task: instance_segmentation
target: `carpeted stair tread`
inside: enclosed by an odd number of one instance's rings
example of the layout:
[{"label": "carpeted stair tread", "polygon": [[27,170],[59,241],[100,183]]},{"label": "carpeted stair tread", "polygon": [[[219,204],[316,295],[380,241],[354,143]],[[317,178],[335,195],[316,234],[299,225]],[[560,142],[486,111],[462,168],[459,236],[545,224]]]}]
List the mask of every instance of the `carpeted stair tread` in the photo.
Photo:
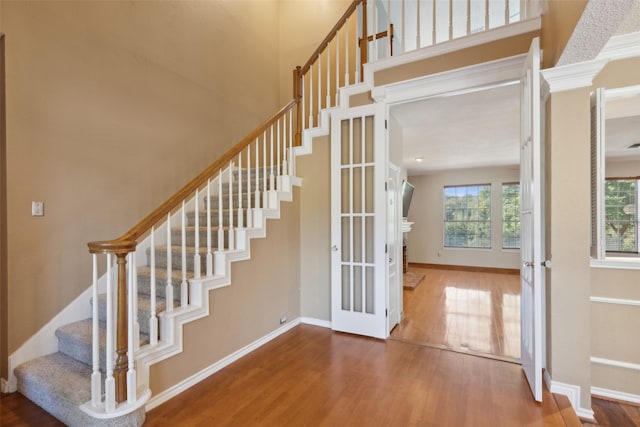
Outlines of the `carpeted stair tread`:
[{"label": "carpeted stair tread", "polygon": [[[141,342],[143,342],[150,331],[149,320],[151,316],[151,301],[148,295],[139,294],[137,299],[138,305],[138,318],[141,336]],[[106,294],[100,294],[98,298],[99,304],[99,320],[102,322],[106,322]],[[165,311],[166,305],[164,297],[158,297],[156,300],[156,316],[161,312]],[[180,288],[179,284],[174,285],[174,295],[178,294],[178,300],[179,302]],[[179,304],[174,303],[174,307],[177,307]]]},{"label": "carpeted stair tread", "polygon": [[[151,294],[151,268],[147,266],[137,267],[137,275],[138,295],[147,295],[147,296]],[[156,282],[156,296],[159,298],[165,298],[165,294],[167,282],[166,280],[167,274],[166,267],[155,268]],[[182,281],[182,273],[181,269],[173,269],[171,276],[173,285],[180,284]],[[192,279],[194,275],[192,271],[187,271],[187,280]],[[174,292],[174,300],[179,302],[180,295]]]},{"label": "carpeted stair tread", "polygon": [[34,359],[19,366],[14,370],[18,380],[18,391],[61,421],[70,426],[140,426],[145,418],[144,407],[126,416],[104,420],[94,418],[83,412],[79,406],[90,400],[91,369],[86,365],[59,352]]}]

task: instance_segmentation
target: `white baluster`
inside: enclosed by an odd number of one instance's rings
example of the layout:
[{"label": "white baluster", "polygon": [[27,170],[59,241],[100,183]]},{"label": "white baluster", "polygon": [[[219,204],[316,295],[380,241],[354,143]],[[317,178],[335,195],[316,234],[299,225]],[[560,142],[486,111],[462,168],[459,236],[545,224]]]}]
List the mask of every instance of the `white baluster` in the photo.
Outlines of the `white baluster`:
[{"label": "white baluster", "polygon": [[135,251],[129,253],[129,266],[130,276],[128,294],[128,343],[127,356],[128,360],[127,381],[127,399],[129,403],[134,403],[137,399],[136,371],[134,364],[135,359],[134,355],[135,351],[138,347],[139,339],[139,326],[137,320],[137,277],[136,268]]},{"label": "white baluster", "polygon": [[[261,195],[259,187],[259,177],[260,173],[259,166],[259,137],[257,137],[255,143],[255,195],[254,208],[258,210],[261,206],[260,201],[260,195]],[[254,225],[255,227],[255,222]]]},{"label": "white baluster", "polygon": [[313,89],[313,64],[311,64],[309,70],[309,119],[308,128],[314,128],[313,107],[314,107],[313,94],[314,90]]},{"label": "white baluster", "polygon": [[453,0],[449,0],[449,38],[447,39],[452,40],[453,38]]},{"label": "white baluster", "polygon": [[186,220],[185,201],[183,201],[181,211],[181,240],[182,238],[181,253],[182,279],[180,289],[180,293],[181,307],[186,307],[188,303],[188,294],[187,271],[186,244]]},{"label": "white baluster", "polygon": [[251,144],[247,148],[247,216],[247,228],[252,228],[253,224],[251,212],[251,199],[252,195],[251,186]]},{"label": "white baluster", "polygon": [[306,100],[307,98],[303,95],[305,94],[304,83],[304,76],[301,80],[301,90],[302,98],[300,101],[302,104],[302,110],[301,115],[302,115],[301,119],[302,125],[302,130],[307,129],[306,124],[305,126],[306,116]]},{"label": "white baluster", "polygon": [[274,127],[272,124],[270,127],[270,154],[269,177],[269,190],[272,191],[275,189],[275,185],[274,162]]},{"label": "white baluster", "polygon": [[[467,35],[471,34],[471,0],[467,0],[466,5],[467,18],[466,33]],[[507,2],[509,1],[507,0],[506,0]]]},{"label": "white baluster", "polygon": [[276,153],[276,189],[281,192],[282,188],[282,181],[281,176],[282,178],[281,167],[281,132],[280,128],[281,126],[281,119],[276,124],[277,128]]},{"label": "white baluster", "polygon": [[339,48],[340,44],[339,35],[339,31],[336,31],[336,37],[335,35],[336,43],[335,41],[336,51],[336,56],[335,54],[336,59],[335,80],[336,81],[335,88],[335,104],[337,107],[339,103],[339,99],[338,95],[340,86],[339,75],[340,54],[340,50]]},{"label": "white baluster", "polygon": [[242,152],[240,152],[238,156],[238,163],[239,167],[238,174],[238,205],[237,222],[240,229],[244,228],[243,211],[243,202],[242,198],[243,192],[242,183],[244,178],[242,168]]},{"label": "white baluster", "polygon": [[[420,49],[421,45],[421,29],[420,10],[420,6],[421,0],[416,0],[417,7],[416,14],[416,20],[417,18],[416,27],[416,49]],[[434,15],[434,44],[435,42],[435,5],[436,1],[435,0],[433,1]]]},{"label": "white baluster", "polygon": [[289,123],[290,127],[289,150],[289,169],[288,174],[292,176],[295,176],[295,157],[293,154],[293,115],[292,111],[290,111],[290,118]]},{"label": "white baluster", "polygon": [[489,29],[490,22],[489,9],[489,0],[485,0],[485,26],[484,31],[490,30]]},{"label": "white baluster", "polygon": [[265,209],[269,209],[268,185],[267,168],[267,162],[268,164],[267,155],[267,135],[266,130],[263,135],[263,163],[262,167],[263,173],[263,188],[262,203],[263,203],[262,207]]},{"label": "white baluster", "polygon": [[509,0],[504,0],[505,4],[505,25],[508,25],[510,22],[510,5]]},{"label": "white baluster", "polygon": [[401,52],[404,53],[406,52],[405,42],[406,36],[405,13],[405,0],[401,0],[401,27],[402,25],[401,34]]},{"label": "white baluster", "polygon": [[436,1],[433,1],[432,4],[432,45],[435,45],[437,42],[437,37],[436,16]]},{"label": "white baluster", "polygon": [[[288,175],[288,148],[287,144],[288,138],[287,117],[286,113],[283,117],[283,147],[282,173],[283,177]],[[289,117],[291,117],[292,110],[289,110]]]},{"label": "white baluster", "polygon": [[218,241],[217,250],[220,251],[224,250],[225,246],[225,242],[223,224],[223,210],[222,177],[222,169],[220,169],[218,179]]},{"label": "white baluster", "polygon": [[326,92],[325,107],[330,109],[331,105],[331,60],[330,62],[331,55],[331,45],[332,44],[328,43],[326,49],[327,66],[326,69]]},{"label": "white baluster", "polygon": [[213,261],[211,240],[212,236],[211,217],[211,181],[209,178],[207,181],[207,238],[207,244],[206,267],[206,273],[207,277],[213,276]]},{"label": "white baluster", "polygon": [[115,397],[115,379],[113,374],[115,358],[115,345],[114,320],[113,294],[114,288],[112,274],[112,254],[107,254],[107,280],[106,323],[106,368],[105,391],[105,411],[108,413],[114,411],[116,406]]},{"label": "white baluster", "polygon": [[166,278],[167,276],[165,292],[166,306],[165,311],[168,313],[173,311],[173,295],[172,272],[172,257],[171,234],[171,213],[168,213],[167,217],[166,230],[167,245],[166,256],[166,260],[167,264],[166,269]]},{"label": "white baluster", "polygon": [[197,188],[195,192],[194,209],[194,224],[195,232],[194,236],[195,240],[194,268],[193,266],[194,274],[194,278],[198,280],[201,276],[201,267],[200,244],[200,236],[199,213],[199,191]]},{"label": "white baluster", "polygon": [[320,113],[322,109],[322,74],[321,76],[322,69],[321,58],[321,54],[318,54],[317,62],[318,66],[317,72],[318,80],[317,82],[318,86],[318,93],[317,98],[318,96],[317,104],[318,102],[317,109],[317,123],[319,127],[320,125]]},{"label": "white baluster", "polygon": [[149,323],[150,321],[150,345],[153,346],[157,345],[158,339],[158,323],[156,301],[156,280],[155,257],[155,227],[151,227],[150,244],[150,309],[151,311]]},{"label": "white baluster", "polygon": [[349,59],[349,21],[347,18],[345,21],[345,74],[344,85],[345,87],[350,85]]},{"label": "white baluster", "polygon": [[228,197],[229,201],[228,214],[229,225],[228,230],[228,250],[235,250],[235,235],[233,223],[233,214],[234,216],[233,207],[233,175],[232,177],[233,169],[233,162],[230,161],[228,169],[228,180],[229,178],[228,187],[229,194]]},{"label": "white baluster", "polygon": [[[92,280],[92,335],[92,357],[93,369],[91,379],[91,388],[92,392],[91,401],[93,407],[98,408],[101,403],[102,393],[102,381],[100,369],[100,357],[99,348],[100,344],[99,315],[98,292],[98,261],[97,254],[92,254],[93,263]],[[110,277],[109,269],[106,274]]]}]

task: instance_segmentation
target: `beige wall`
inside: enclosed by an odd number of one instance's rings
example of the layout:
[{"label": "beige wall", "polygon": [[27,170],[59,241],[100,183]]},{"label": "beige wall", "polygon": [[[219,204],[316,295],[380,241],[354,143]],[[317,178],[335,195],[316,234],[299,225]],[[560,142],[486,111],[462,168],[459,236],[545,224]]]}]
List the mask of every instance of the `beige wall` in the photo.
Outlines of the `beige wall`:
[{"label": "beige wall", "polygon": [[281,203],[281,218],[267,221],[267,238],[251,240],[251,260],[233,263],[231,270],[232,285],[209,292],[210,312],[209,316],[188,324],[184,327],[184,351],[165,361],[152,366],[150,374],[152,393],[155,395],[208,367],[219,360],[280,327],[279,319],[285,315],[289,321],[300,317],[300,254],[298,249],[299,233],[299,201],[300,191],[296,189],[294,193],[294,203]]},{"label": "beige wall", "polygon": [[[519,182],[519,167],[514,167],[486,168],[449,171],[425,175],[411,176],[407,179],[415,186],[413,198],[408,217],[414,224],[408,240],[408,256],[409,262],[421,263],[519,269],[520,261],[520,250],[502,250],[502,183]],[[491,193],[492,249],[475,249],[445,248],[443,241],[444,230],[443,215],[443,194],[444,186],[457,185],[486,184],[491,184]]]},{"label": "beige wall", "polygon": [[[6,182],[6,132],[5,109],[5,78],[4,71],[5,67],[4,58],[4,36],[0,32],[0,378],[7,378],[8,363],[7,340],[8,336],[7,307],[7,266],[7,227]],[[0,11],[2,10],[1,1],[0,3]]]},{"label": "beige wall", "polygon": [[298,175],[303,178],[303,191],[301,191],[300,210],[301,223],[300,241],[301,262],[300,266],[301,278],[301,316],[327,321],[331,320],[330,302],[330,276],[331,272],[330,255],[330,237],[331,233],[330,214],[330,137],[314,138],[313,145],[313,154],[299,158],[297,164]]},{"label": "beige wall", "polygon": [[[1,27],[6,34],[8,206],[9,308],[8,350],[10,354],[90,284],[90,258],[85,244],[91,240],[114,238],[123,233],[279,107],[277,9],[275,1],[146,2],[3,1]],[[33,200],[45,202],[45,217],[30,217],[30,205]]]},{"label": "beige wall", "polygon": [[556,64],[566,45],[589,0],[545,0],[542,16],[542,22],[541,47],[543,50],[543,68],[550,68]]},{"label": "beige wall", "polygon": [[292,90],[293,84],[292,75],[293,69],[297,66],[303,66],[330,31],[333,26],[344,13],[352,2],[351,0],[279,0],[279,18],[281,23],[279,36],[280,50],[280,68],[279,72],[281,89],[280,100],[283,104],[292,99]]},{"label": "beige wall", "polygon": [[[591,302],[591,356],[640,365],[640,342],[637,338],[637,325],[640,321],[640,307],[597,302]],[[628,270],[605,268],[591,268],[591,296],[636,301],[640,301],[640,270]],[[593,386],[640,395],[640,371],[592,363],[591,368]],[[629,60],[610,62],[594,81],[594,87],[616,88],[640,84],[640,77],[637,72],[640,66],[640,57]],[[640,169],[637,162],[607,163],[605,169],[607,176],[640,176]]]}]

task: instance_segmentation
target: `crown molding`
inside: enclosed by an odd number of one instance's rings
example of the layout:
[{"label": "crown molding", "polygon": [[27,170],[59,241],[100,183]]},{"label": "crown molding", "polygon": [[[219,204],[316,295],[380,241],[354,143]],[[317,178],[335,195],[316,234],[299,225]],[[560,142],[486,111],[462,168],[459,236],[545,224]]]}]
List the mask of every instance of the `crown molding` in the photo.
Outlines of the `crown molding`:
[{"label": "crown molding", "polygon": [[638,56],[640,56],[640,32],[635,32],[611,37],[610,39],[596,58],[597,59],[618,60]]},{"label": "crown molding", "polygon": [[588,61],[546,69],[540,72],[549,88],[549,93],[553,93],[571,90],[591,86],[595,78],[609,61],[609,59],[600,59],[598,60]]}]

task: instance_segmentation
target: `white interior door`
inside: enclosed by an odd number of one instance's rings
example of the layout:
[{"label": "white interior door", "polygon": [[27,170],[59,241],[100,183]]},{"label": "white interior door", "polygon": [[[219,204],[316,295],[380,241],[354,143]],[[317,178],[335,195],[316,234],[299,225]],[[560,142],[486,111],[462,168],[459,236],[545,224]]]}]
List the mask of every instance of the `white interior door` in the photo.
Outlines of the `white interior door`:
[{"label": "white interior door", "polygon": [[388,334],[400,321],[400,310],[402,274],[402,238],[400,230],[401,213],[400,184],[400,171],[398,167],[392,163],[389,163],[389,167],[387,183],[387,259],[388,257],[387,274],[388,285],[387,290],[388,311],[387,320],[387,328]]},{"label": "white interior door", "polygon": [[532,41],[522,78],[521,113],[521,252],[522,259],[521,272],[522,291],[521,296],[521,355],[522,365],[534,397],[538,401],[542,401],[542,331],[543,325],[542,300],[544,283],[542,238],[543,234],[542,208],[543,204],[543,179],[540,110],[540,62],[539,39],[537,38]]},{"label": "white interior door", "polygon": [[386,326],[386,286],[387,258],[385,253],[386,237],[386,199],[384,190],[387,164],[386,153],[386,141],[384,137],[384,104],[375,104],[344,110],[333,111],[331,118],[331,163],[332,277],[331,282],[332,298],[332,326],[334,330],[381,338],[385,338],[389,335]]}]

